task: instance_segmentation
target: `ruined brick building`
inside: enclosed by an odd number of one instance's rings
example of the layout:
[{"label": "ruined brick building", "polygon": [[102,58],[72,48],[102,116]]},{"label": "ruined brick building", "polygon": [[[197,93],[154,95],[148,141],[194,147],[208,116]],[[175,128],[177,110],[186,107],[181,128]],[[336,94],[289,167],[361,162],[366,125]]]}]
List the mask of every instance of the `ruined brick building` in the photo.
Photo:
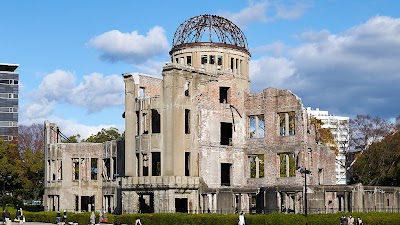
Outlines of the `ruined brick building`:
[{"label": "ruined brick building", "polygon": [[[170,52],[171,61],[163,67],[162,78],[135,73],[124,73],[125,89],[125,143],[110,142],[102,144],[62,144],[54,137],[56,125],[47,123],[46,168],[45,193],[44,200],[46,210],[66,209],[75,211],[107,209],[111,212],[133,213],[154,212],[231,213],[238,211],[266,212],[281,211],[298,213],[304,210],[304,190],[309,191],[309,208],[344,210],[350,210],[355,199],[352,193],[361,187],[347,186],[341,189],[335,186],[335,153],[317,142],[315,127],[311,124],[301,101],[296,95],[287,90],[268,88],[259,93],[250,94],[249,61],[251,57],[245,36],[239,28],[227,19],[212,15],[200,15],[192,18],[181,24],[174,35],[173,46]],[[304,189],[305,178],[309,187]]]}]

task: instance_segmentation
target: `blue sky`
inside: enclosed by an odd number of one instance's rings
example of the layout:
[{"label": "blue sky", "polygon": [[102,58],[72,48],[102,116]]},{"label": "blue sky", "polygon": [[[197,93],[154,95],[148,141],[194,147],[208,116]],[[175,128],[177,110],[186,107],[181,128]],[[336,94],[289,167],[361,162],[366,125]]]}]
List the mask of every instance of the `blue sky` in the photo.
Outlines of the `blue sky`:
[{"label": "blue sky", "polygon": [[331,114],[353,117],[358,114],[367,114],[393,120],[395,116],[400,115],[400,25],[400,1],[393,0],[357,1],[332,0],[254,1],[221,0],[187,1],[107,1],[103,0],[37,1],[2,1],[0,19],[2,25],[0,36],[0,63],[19,63],[20,85],[20,124],[42,123],[46,120],[59,124],[64,134],[69,135],[80,134],[83,139],[103,128],[116,127],[123,133],[124,122],[121,116],[124,110],[124,88],[121,74],[127,72],[140,72],[161,77],[162,65],[170,60],[168,55],[175,30],[187,19],[202,14],[214,14],[228,18],[241,28],[246,36],[252,55],[250,73],[252,92],[259,92],[268,87],[273,87],[290,90],[302,99],[304,106],[329,110]]}]

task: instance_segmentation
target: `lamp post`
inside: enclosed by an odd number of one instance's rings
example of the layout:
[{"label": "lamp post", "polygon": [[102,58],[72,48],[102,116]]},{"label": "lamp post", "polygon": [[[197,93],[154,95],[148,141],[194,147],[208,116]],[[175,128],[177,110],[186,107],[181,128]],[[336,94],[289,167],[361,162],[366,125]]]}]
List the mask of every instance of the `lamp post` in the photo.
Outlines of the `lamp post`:
[{"label": "lamp post", "polygon": [[312,171],[305,169],[307,168],[301,168],[300,171],[300,173],[304,174],[304,180],[305,178],[304,183],[304,208],[305,216],[307,216],[307,209],[308,211],[307,202],[307,178],[306,178],[308,173],[309,175],[311,172]]},{"label": "lamp post", "polygon": [[6,181],[11,179],[11,176],[4,176],[0,175],[0,179],[4,180],[3,181],[3,185],[2,196],[2,209],[4,213],[5,205],[5,197],[4,199],[5,191],[5,187]]}]

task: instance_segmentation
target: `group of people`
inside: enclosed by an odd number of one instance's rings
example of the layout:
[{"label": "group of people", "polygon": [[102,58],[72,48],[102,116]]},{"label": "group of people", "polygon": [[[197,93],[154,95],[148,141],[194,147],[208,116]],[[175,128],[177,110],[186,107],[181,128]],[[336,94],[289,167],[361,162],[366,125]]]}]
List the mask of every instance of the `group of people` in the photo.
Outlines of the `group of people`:
[{"label": "group of people", "polygon": [[[14,220],[15,222],[19,222],[21,223],[25,222],[25,218],[23,213],[22,208],[19,208],[16,213],[15,219]],[[7,223],[5,222],[10,220],[10,212],[6,209],[5,209],[2,214],[3,220],[4,225],[5,223]]]},{"label": "group of people", "polygon": [[344,225],[363,225],[363,222],[361,218],[359,216],[355,222],[355,220],[353,216],[351,214],[347,219],[345,215],[342,215],[341,218],[341,223],[339,224]]}]

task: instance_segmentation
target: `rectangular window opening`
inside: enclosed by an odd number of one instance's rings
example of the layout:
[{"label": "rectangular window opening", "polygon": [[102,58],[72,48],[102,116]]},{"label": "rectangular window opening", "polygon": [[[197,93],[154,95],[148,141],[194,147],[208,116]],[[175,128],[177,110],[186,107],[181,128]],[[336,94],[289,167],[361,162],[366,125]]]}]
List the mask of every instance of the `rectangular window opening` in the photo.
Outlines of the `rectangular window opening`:
[{"label": "rectangular window opening", "polygon": [[192,62],[191,64],[191,56],[187,56],[186,59],[187,65],[191,66]]},{"label": "rectangular window opening", "polygon": [[221,186],[230,186],[230,176],[231,164],[227,163],[221,163]]},{"label": "rectangular window opening", "polygon": [[290,112],[288,113],[289,117],[289,135],[295,135],[295,112]]},{"label": "rectangular window opening", "polygon": [[282,154],[278,154],[280,162],[280,177],[294,177],[295,175],[296,167],[295,158],[293,153],[280,153]]},{"label": "rectangular window opening", "polygon": [[143,172],[142,170],[143,176],[148,176],[149,171],[148,166],[149,168],[148,162],[149,164],[148,159],[148,155],[146,154],[142,154],[143,160],[143,164],[142,162],[143,168],[142,166]]},{"label": "rectangular window opening", "polygon": [[220,133],[221,131],[220,140],[220,144],[223,145],[227,145],[231,146],[232,144],[232,123],[229,123],[221,122]]},{"label": "rectangular window opening", "polygon": [[185,176],[190,176],[190,152],[185,152]]},{"label": "rectangular window opening", "polygon": [[184,95],[186,96],[190,96],[190,91],[189,93],[190,87],[190,82],[188,81],[186,81],[184,87]]},{"label": "rectangular window opening", "polygon": [[217,56],[217,63],[220,67],[222,64],[222,62],[223,56]]},{"label": "rectangular window opening", "polygon": [[259,154],[257,155],[251,155],[249,156],[250,166],[250,178],[260,178],[264,177],[264,156],[263,154]]},{"label": "rectangular window opening", "polygon": [[160,152],[154,152],[150,153],[152,154],[152,176],[161,176],[161,156]]},{"label": "rectangular window opening", "polygon": [[278,113],[279,119],[279,130],[280,136],[284,136],[295,135],[295,112],[291,111],[293,112]]},{"label": "rectangular window opening", "polygon": [[265,127],[264,120],[264,115],[253,115],[248,117],[249,120],[248,125],[249,123],[249,138],[263,138],[264,136],[264,125]]},{"label": "rectangular window opening", "polygon": [[229,95],[229,89],[231,88],[227,87],[220,87],[220,93],[219,97],[220,103],[229,103],[228,99]]},{"label": "rectangular window opening", "polygon": [[207,55],[202,55],[201,58],[201,64],[206,64],[207,62],[207,57],[208,59]]},{"label": "rectangular window opening", "polygon": [[141,98],[145,97],[145,93],[146,95],[145,91],[145,87],[139,87],[139,90],[138,97]]},{"label": "rectangular window opening", "polygon": [[98,178],[98,159],[96,158],[91,158],[91,180],[97,180]]},{"label": "rectangular window opening", "polygon": [[186,109],[185,110],[185,134],[190,134],[190,110]]},{"label": "rectangular window opening", "polygon": [[210,55],[210,58],[209,56],[210,62],[209,60],[210,64],[215,64],[215,56],[214,55]]},{"label": "rectangular window opening", "polygon": [[72,161],[73,180],[79,180],[79,158],[73,158]]},{"label": "rectangular window opening", "polygon": [[148,134],[148,120],[147,113],[143,113],[142,115],[141,122],[142,126],[141,126],[143,129],[142,134]]},{"label": "rectangular window opening", "polygon": [[161,119],[160,115],[156,109],[151,109],[151,113],[152,119],[151,118],[152,124],[152,133],[160,133],[160,126],[161,124],[160,117]]}]

